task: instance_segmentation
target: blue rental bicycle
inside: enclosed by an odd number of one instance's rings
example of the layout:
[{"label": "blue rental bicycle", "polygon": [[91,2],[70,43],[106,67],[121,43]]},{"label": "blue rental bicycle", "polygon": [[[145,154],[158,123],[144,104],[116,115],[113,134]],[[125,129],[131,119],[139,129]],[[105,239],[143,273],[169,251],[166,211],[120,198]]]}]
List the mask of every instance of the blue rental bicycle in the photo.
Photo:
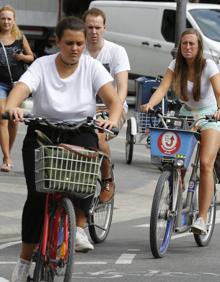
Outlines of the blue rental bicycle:
[{"label": "blue rental bicycle", "polygon": [[[192,225],[198,214],[198,189],[199,185],[200,135],[197,125],[201,122],[207,122],[214,121],[211,116],[206,116],[195,120],[185,117],[169,117],[156,114],[160,119],[160,123],[161,127],[150,127],[151,159],[154,164],[161,167],[162,173],[158,180],[155,191],[152,204],[150,220],[150,245],[152,254],[156,258],[162,258],[166,253],[170,243],[171,237],[173,233],[181,233],[190,231]],[[216,184],[213,188],[214,193],[211,204],[209,208],[207,219],[207,234],[193,234],[196,242],[198,246],[207,246],[211,239],[215,225],[216,209]],[[184,180],[184,174],[191,170],[189,180]],[[215,171],[213,172],[214,184],[217,182]]]}]

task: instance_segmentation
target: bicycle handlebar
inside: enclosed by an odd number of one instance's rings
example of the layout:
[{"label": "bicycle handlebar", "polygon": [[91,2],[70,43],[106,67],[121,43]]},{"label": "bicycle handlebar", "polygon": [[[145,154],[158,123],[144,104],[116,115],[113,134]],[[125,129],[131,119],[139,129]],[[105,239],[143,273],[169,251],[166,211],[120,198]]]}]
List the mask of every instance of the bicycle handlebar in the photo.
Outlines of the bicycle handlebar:
[{"label": "bicycle handlebar", "polygon": [[[96,124],[96,120],[95,119],[91,117],[87,117],[86,119],[79,123],[63,122],[59,122],[53,123],[46,118],[42,117],[38,117],[33,115],[29,113],[25,113],[23,117],[23,122],[26,124],[39,124],[49,126],[50,128],[59,129],[66,131],[75,131],[79,129],[81,127],[91,127],[115,136],[119,133],[119,129],[115,127],[114,127],[110,130],[111,129],[101,127]],[[2,115],[2,119],[10,120],[10,116],[8,112],[4,112]]]},{"label": "bicycle handlebar", "polygon": [[[11,119],[9,113],[8,112],[4,112],[5,113],[2,113],[1,117],[3,118],[1,119],[10,120]],[[23,117],[25,118],[23,119],[29,118],[33,118],[34,116],[33,115],[29,113],[25,113]]]},{"label": "bicycle handlebar", "polygon": [[155,109],[150,109],[148,112],[150,116],[154,115],[160,119],[162,123],[165,128],[168,128],[167,124],[165,120],[169,120],[182,121],[188,122],[188,126],[190,130],[191,129],[196,126],[197,126],[198,122],[202,120],[206,120],[209,122],[214,122],[218,121],[214,118],[214,115],[206,115],[197,119],[196,119],[192,116],[188,116],[178,115],[178,114],[174,116],[168,116],[162,115],[162,111],[160,109],[154,110]]}]

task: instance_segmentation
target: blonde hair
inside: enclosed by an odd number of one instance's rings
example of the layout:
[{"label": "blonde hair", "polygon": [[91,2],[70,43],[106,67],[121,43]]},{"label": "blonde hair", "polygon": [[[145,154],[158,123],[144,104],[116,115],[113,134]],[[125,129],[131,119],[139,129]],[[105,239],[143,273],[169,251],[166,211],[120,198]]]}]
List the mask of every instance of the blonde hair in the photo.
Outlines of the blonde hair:
[{"label": "blonde hair", "polygon": [[[15,21],[13,25],[12,28],[11,33],[15,38],[15,39],[19,40],[20,39],[23,37],[23,33],[19,28],[16,23],[16,21]],[[16,12],[14,8],[13,7],[9,5],[6,5],[0,8],[0,13],[5,11],[9,11],[13,13],[14,19],[15,20],[16,20]],[[0,31],[1,33],[1,29],[0,27]]]},{"label": "blonde hair", "polygon": [[189,28],[183,32],[181,36],[176,58],[176,63],[174,71],[174,80],[173,87],[175,92],[182,100],[187,101],[188,101],[187,89],[187,77],[188,67],[186,61],[181,52],[181,45],[182,39],[185,35],[189,34],[193,34],[196,35],[198,42],[198,52],[194,62],[194,69],[195,73],[193,91],[193,97],[196,102],[200,99],[200,90],[201,78],[202,72],[206,63],[206,61],[203,56],[203,43],[201,35],[198,31],[192,28]]}]

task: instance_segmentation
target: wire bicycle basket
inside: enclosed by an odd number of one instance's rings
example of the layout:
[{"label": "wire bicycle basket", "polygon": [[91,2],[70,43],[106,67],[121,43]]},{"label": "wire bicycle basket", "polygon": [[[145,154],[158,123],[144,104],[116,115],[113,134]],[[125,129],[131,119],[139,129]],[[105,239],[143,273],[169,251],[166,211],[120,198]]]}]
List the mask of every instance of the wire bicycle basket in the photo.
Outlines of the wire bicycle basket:
[{"label": "wire bicycle basket", "polygon": [[42,146],[35,150],[35,178],[36,190],[39,192],[49,193],[58,192],[66,192],[76,194],[89,195],[95,193],[97,181],[103,156],[100,152],[85,149],[81,147],[74,146],[74,150],[69,150],[65,148],[57,146]]}]

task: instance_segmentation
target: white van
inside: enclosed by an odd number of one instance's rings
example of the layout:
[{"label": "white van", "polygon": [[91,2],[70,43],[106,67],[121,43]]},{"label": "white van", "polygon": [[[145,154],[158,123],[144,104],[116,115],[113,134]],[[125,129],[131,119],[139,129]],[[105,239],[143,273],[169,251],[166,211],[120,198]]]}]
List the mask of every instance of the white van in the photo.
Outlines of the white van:
[{"label": "white van", "polygon": [[[171,51],[174,47],[175,33],[176,2],[147,2],[125,1],[94,1],[90,3],[90,8],[95,7],[101,9],[106,13],[107,21],[107,28],[105,36],[108,40],[115,42],[125,47],[128,54],[131,66],[131,70],[128,78],[133,79],[142,76],[149,76],[156,77],[159,75],[163,75],[168,65],[172,58]],[[186,26],[195,28],[201,32],[203,38],[205,55],[212,58],[218,63],[220,58],[220,5],[192,3],[187,3],[187,9],[186,13],[187,21]],[[130,83],[128,89],[132,91]]]}]

